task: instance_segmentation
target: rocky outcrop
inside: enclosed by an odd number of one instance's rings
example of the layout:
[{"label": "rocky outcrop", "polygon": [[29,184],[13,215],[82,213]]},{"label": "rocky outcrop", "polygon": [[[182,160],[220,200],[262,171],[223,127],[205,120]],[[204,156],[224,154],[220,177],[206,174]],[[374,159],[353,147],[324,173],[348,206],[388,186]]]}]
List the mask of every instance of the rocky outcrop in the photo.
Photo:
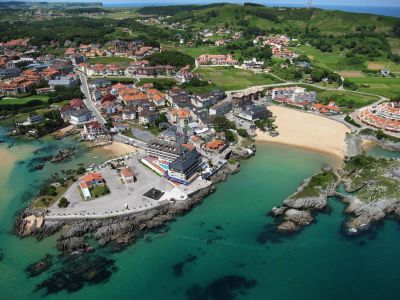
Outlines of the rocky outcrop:
[{"label": "rocky outcrop", "polygon": [[313,191],[317,191],[317,196],[304,196],[309,193],[303,193],[311,185],[313,186],[315,183],[311,181],[313,177],[306,179],[293,195],[284,200],[282,207],[274,207],[269,214],[278,220],[277,231],[285,233],[298,231],[304,226],[313,223],[313,218],[312,213],[325,209],[327,205],[327,200],[329,196],[334,196],[336,188],[339,181],[339,176],[328,166],[323,166],[321,173],[315,176],[323,175],[327,172],[332,172],[332,178],[337,178],[331,181],[326,187],[319,186],[315,186]]},{"label": "rocky outcrop", "polygon": [[363,232],[367,230],[371,227],[373,223],[383,220],[387,215],[391,215],[400,216],[400,199],[383,199],[376,201],[368,203],[364,202],[353,196],[342,197],[343,201],[348,204],[348,205],[345,211],[350,216],[345,225],[346,232],[350,235],[355,235]]}]

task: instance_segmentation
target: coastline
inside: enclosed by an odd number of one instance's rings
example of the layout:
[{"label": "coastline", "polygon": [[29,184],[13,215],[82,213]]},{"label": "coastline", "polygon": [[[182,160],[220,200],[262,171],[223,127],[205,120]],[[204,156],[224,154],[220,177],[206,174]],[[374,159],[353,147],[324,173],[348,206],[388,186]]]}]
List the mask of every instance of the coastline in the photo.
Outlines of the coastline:
[{"label": "coastline", "polygon": [[107,145],[101,146],[98,149],[107,153],[109,153],[113,156],[123,156],[130,153],[135,152],[139,151],[138,150],[137,148],[130,145],[119,142],[113,141],[112,143]]},{"label": "coastline", "polygon": [[346,133],[350,133],[350,129],[343,124],[322,116],[273,105],[268,107],[276,118],[275,124],[277,124],[279,135],[275,137],[270,136],[268,133],[257,130],[256,142],[264,142],[281,144],[291,146],[335,156],[341,161],[346,157],[346,143],[345,141]]}]

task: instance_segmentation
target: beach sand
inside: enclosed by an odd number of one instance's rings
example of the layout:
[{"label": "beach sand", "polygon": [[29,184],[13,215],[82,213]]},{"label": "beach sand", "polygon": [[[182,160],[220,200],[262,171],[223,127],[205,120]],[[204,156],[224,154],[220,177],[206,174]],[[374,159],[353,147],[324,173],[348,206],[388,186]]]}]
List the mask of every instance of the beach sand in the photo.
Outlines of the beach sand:
[{"label": "beach sand", "polygon": [[271,137],[268,133],[257,131],[256,141],[260,141],[277,143],[295,146],[329,154],[334,155],[342,160],[346,153],[346,149],[345,136],[347,132],[351,132],[349,128],[343,124],[324,117],[296,110],[278,106],[268,106],[276,118],[275,123],[278,127],[279,136],[275,137]]},{"label": "beach sand", "polygon": [[114,156],[121,156],[129,153],[136,152],[137,152],[137,148],[133,147],[134,146],[129,145],[119,142],[113,141],[112,144],[104,146],[103,146],[99,149],[102,149]]},{"label": "beach sand", "polygon": [[10,174],[17,159],[16,155],[13,153],[11,149],[1,148],[0,149],[0,171],[1,169],[0,179],[4,178],[4,179],[8,178],[9,174]]}]

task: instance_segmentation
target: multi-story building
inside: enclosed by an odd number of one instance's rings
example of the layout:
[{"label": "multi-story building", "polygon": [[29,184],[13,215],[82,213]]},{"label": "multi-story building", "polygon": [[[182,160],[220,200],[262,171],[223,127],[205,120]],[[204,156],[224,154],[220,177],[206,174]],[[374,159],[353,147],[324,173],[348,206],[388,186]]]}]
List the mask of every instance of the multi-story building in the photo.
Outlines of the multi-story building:
[{"label": "multi-story building", "polygon": [[195,178],[200,166],[201,160],[201,156],[194,148],[193,150],[186,152],[169,164],[169,168],[166,177],[171,180],[180,183],[187,185]]},{"label": "multi-story building", "polygon": [[182,147],[181,145],[177,143],[159,139],[155,139],[150,142],[149,143],[146,150],[148,155],[149,156],[154,157],[160,160],[168,162],[171,162],[175,160],[179,157],[185,152],[187,151],[186,148]]},{"label": "multi-story building", "polygon": [[276,88],[272,89],[272,100],[283,103],[303,108],[310,104],[311,104],[317,101],[317,93],[314,91],[307,92],[305,88],[296,86],[290,87]]},{"label": "multi-story building", "polygon": [[233,106],[231,101],[225,101],[221,103],[214,106],[209,109],[209,115],[212,116],[217,115],[215,116],[220,116],[225,114],[231,111]]}]

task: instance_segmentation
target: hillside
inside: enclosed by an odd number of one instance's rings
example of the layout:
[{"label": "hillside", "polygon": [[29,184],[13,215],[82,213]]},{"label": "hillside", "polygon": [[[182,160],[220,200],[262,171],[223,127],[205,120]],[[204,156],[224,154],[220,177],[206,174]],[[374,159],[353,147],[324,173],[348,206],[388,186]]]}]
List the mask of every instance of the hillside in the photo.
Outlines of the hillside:
[{"label": "hillside", "polygon": [[302,32],[306,27],[312,27],[317,28],[321,33],[328,34],[337,34],[355,32],[358,27],[367,27],[374,26],[376,32],[385,32],[390,31],[395,24],[399,22],[399,18],[379,16],[368,14],[360,14],[338,11],[331,11],[313,8],[312,9],[300,8],[284,8],[262,7],[244,6],[232,4],[220,4],[213,6],[195,6],[190,8],[186,6],[180,11],[176,6],[159,10],[147,8],[142,8],[139,13],[153,12],[151,14],[163,14],[167,11],[169,15],[173,15],[170,21],[173,22],[178,21],[186,24],[193,28],[199,29],[217,27],[223,25],[227,25],[231,27],[238,28],[245,26],[256,26],[265,30],[286,29],[292,31]]}]

